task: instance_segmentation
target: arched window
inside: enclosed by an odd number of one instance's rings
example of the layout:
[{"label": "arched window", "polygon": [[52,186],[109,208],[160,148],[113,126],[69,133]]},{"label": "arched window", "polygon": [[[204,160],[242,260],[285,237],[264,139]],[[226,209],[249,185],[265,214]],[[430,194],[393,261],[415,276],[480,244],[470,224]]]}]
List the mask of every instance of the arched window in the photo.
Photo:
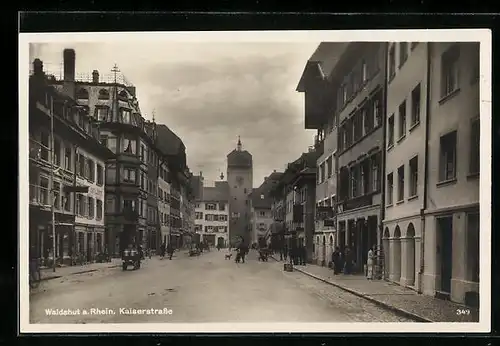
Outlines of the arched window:
[{"label": "arched window", "polygon": [[128,99],[128,93],[124,90],[123,90],[118,94],[118,98],[121,100],[127,101]]},{"label": "arched window", "polygon": [[89,94],[87,90],[85,88],[81,88],[77,90],[76,94],[76,98],[79,99],[87,99],[89,98]]},{"label": "arched window", "polygon": [[110,97],[109,94],[108,90],[104,89],[101,89],[99,92],[98,99],[101,100],[109,100]]}]

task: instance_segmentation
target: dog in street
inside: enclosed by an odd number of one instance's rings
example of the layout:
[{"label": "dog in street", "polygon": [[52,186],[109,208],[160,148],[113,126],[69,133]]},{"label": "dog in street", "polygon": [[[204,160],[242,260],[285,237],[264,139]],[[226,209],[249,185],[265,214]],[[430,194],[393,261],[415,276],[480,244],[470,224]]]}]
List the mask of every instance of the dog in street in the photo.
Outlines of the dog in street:
[{"label": "dog in street", "polygon": [[230,260],[232,256],[232,253],[228,253],[230,254],[225,254],[225,260]]}]

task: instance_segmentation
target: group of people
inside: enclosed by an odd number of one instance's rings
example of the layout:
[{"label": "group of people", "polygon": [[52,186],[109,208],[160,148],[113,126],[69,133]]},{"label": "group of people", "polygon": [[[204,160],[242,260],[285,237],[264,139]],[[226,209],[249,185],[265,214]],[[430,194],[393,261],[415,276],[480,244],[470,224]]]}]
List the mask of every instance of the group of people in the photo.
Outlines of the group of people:
[{"label": "group of people", "polygon": [[295,265],[306,265],[307,257],[307,251],[305,246],[303,245],[288,247],[286,244],[280,251],[280,260],[288,261],[290,258],[290,262]]},{"label": "group of people", "polygon": [[[355,264],[354,258],[350,248],[346,247],[342,252],[339,247],[336,247],[334,252],[332,254],[331,263],[332,261],[333,271],[335,275],[342,273],[347,275],[352,273],[353,268]],[[367,256],[367,264],[366,262],[367,270],[366,275],[369,280],[374,279],[374,264],[375,260],[374,245],[369,250]]]}]

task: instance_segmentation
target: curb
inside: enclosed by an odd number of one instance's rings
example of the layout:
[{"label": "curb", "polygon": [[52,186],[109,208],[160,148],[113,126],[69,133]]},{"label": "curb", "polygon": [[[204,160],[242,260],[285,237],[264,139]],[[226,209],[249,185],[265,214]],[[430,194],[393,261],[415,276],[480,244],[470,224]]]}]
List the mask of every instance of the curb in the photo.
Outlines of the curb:
[{"label": "curb", "polygon": [[[387,310],[389,310],[401,316],[415,320],[417,322],[436,322],[405,310],[400,308],[398,308],[370,297],[364,294],[359,292],[334,283],[328,280],[307,272],[301,269],[294,267],[294,271],[297,271],[303,274],[343,290],[354,295],[365,299]],[[271,256],[275,261],[280,262],[275,258]]]},{"label": "curb", "polygon": [[[100,269],[86,269],[88,270],[84,270],[76,272],[75,272],[65,275],[57,275],[45,277],[42,277],[40,281],[46,281],[61,278],[61,277],[77,275],[86,273],[95,272],[99,270]],[[113,265],[106,267],[107,268],[113,268],[120,267],[120,265]]]}]

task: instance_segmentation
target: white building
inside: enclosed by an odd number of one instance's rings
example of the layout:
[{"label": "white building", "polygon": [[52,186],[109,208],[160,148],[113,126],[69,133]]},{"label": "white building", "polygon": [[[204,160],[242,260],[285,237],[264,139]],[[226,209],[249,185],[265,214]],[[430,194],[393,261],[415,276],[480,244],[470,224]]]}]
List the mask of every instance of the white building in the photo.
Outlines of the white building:
[{"label": "white building", "polygon": [[195,208],[195,232],[200,235],[200,241],[215,245],[227,246],[229,242],[229,187],[227,182],[216,182],[214,187],[203,187],[203,199],[196,201]]},{"label": "white building", "polygon": [[161,235],[160,239],[162,244],[168,244],[170,237],[170,206],[168,197],[171,193],[170,188],[170,183],[168,183],[168,173],[169,175],[168,167],[166,163],[162,163],[160,167],[158,178],[158,212],[160,219],[160,229]]}]

